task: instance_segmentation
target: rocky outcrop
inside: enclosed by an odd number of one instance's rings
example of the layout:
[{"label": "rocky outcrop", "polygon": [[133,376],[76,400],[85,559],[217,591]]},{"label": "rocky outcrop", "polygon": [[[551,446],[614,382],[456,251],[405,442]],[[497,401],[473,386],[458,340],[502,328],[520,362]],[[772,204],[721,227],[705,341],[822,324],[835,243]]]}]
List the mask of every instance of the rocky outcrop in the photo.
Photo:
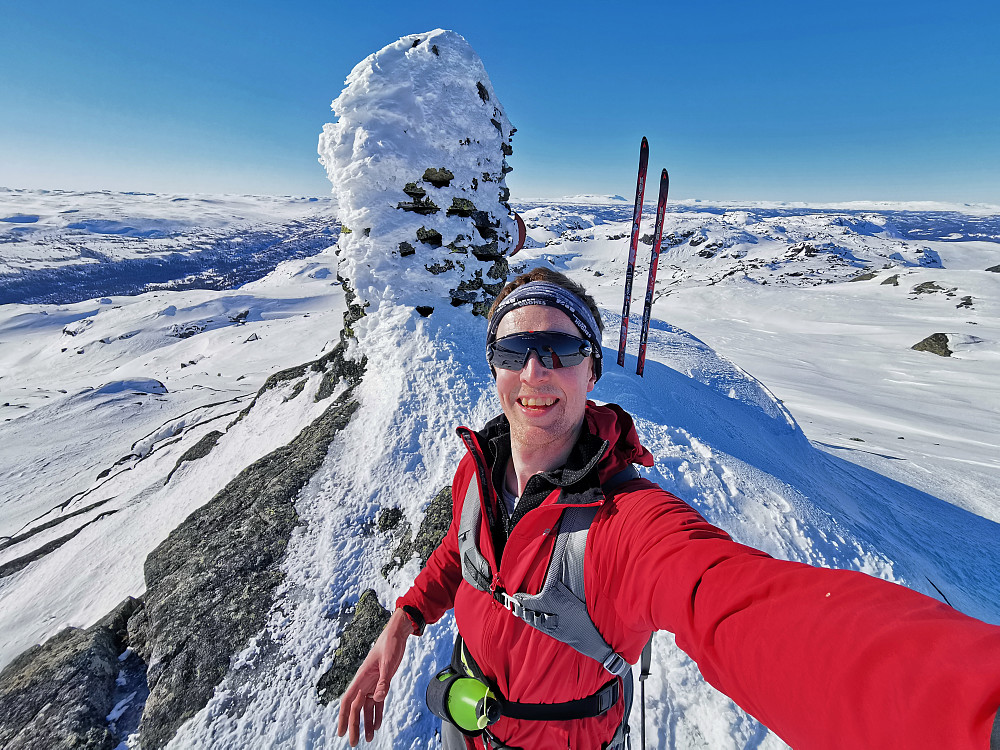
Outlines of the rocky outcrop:
[{"label": "rocky outcrop", "polygon": [[947,334],[943,333],[936,333],[929,336],[911,347],[913,350],[929,352],[944,357],[950,357],[953,353],[949,347],[949,340]]},{"label": "rocky outcrop", "polygon": [[182,723],[202,709],[229,670],[230,659],[263,629],[276,589],[284,577],[279,567],[298,517],[294,505],[297,495],[319,467],[335,435],[346,426],[357,405],[352,396],[353,384],[292,441],[246,468],[215,497],[185,520],[145,561],[146,606],[127,623],[130,645],[147,661],[150,693],[138,731],[143,750],[164,747]]},{"label": "rocky outcrop", "polygon": [[367,589],[362,594],[354,610],[352,620],[341,634],[340,643],[334,655],[333,664],[324,674],[317,683],[317,690],[320,701],[325,704],[337,699],[343,694],[375,641],[390,618],[390,613],[379,603],[373,589]]},{"label": "rocky outcrop", "polygon": [[877,272],[871,271],[865,271],[856,276],[849,279],[849,281],[853,282],[873,280],[878,276]]},{"label": "rocky outcrop", "polygon": [[169,482],[174,473],[180,468],[183,463],[198,460],[207,456],[215,446],[224,433],[214,430],[205,435],[193,446],[180,456],[174,467],[168,476],[166,481]]},{"label": "rocky outcrop", "polygon": [[118,657],[125,649],[125,620],[140,606],[138,601],[130,598],[102,621],[87,629],[66,628],[40,646],[36,646],[21,654],[0,673],[0,745],[7,750],[34,749],[43,750],[112,750],[119,742],[109,726],[107,717],[114,707],[115,682],[119,671]]},{"label": "rocky outcrop", "polygon": [[450,485],[445,485],[430,502],[415,537],[411,538],[408,531],[392,553],[390,561],[382,568],[383,577],[388,577],[390,573],[405,564],[415,553],[418,557],[423,568],[431,554],[445,536],[452,519],[452,497]]}]

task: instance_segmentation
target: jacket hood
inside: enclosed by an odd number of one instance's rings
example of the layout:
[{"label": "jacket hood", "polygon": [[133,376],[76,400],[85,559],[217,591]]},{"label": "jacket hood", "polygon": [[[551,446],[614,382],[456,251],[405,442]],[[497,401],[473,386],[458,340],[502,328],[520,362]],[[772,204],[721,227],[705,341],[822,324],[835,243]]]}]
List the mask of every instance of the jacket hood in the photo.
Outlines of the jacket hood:
[{"label": "jacket hood", "polygon": [[602,483],[631,464],[639,464],[646,467],[654,466],[654,457],[641,443],[630,414],[616,404],[598,405],[588,399],[585,414],[585,427],[590,433],[608,441],[609,445],[600,465],[599,476]]}]

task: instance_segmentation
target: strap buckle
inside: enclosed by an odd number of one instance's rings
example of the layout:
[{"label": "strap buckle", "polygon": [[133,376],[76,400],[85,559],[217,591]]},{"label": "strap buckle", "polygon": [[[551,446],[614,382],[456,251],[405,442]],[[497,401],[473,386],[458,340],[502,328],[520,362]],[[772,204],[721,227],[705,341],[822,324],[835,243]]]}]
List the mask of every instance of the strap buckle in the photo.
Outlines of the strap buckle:
[{"label": "strap buckle", "polygon": [[524,609],[523,605],[514,598],[507,594],[507,592],[498,588],[495,592],[495,598],[507,609],[519,619],[523,619],[523,615]]},{"label": "strap buckle", "polygon": [[609,657],[602,662],[603,667],[609,672],[617,676],[621,676],[632,667],[625,659],[616,652],[612,652]]}]

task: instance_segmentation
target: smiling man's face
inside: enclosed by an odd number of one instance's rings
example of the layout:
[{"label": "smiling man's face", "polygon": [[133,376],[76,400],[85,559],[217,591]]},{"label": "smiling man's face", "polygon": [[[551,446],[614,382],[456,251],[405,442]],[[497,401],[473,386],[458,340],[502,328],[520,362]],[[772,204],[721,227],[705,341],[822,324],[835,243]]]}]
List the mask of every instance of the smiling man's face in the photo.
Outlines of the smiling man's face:
[{"label": "smiling man's face", "polygon": [[[575,443],[584,417],[587,395],[595,387],[592,358],[588,358],[576,366],[553,369],[545,369],[533,352],[521,371],[498,369],[496,383],[502,408],[510,423],[512,444],[527,449],[559,452]],[[582,337],[582,333],[564,312],[544,305],[528,305],[514,310],[503,317],[497,330],[497,338],[529,331],[556,331]]]}]

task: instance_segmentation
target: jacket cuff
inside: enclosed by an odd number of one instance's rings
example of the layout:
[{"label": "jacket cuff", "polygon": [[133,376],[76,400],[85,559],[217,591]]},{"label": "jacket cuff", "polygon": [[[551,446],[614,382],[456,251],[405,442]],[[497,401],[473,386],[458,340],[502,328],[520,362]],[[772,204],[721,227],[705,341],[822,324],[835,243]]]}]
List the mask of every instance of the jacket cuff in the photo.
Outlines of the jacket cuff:
[{"label": "jacket cuff", "polygon": [[417,608],[410,605],[402,605],[400,608],[410,622],[413,629],[413,634],[418,636],[422,635],[426,626],[425,618]]}]

